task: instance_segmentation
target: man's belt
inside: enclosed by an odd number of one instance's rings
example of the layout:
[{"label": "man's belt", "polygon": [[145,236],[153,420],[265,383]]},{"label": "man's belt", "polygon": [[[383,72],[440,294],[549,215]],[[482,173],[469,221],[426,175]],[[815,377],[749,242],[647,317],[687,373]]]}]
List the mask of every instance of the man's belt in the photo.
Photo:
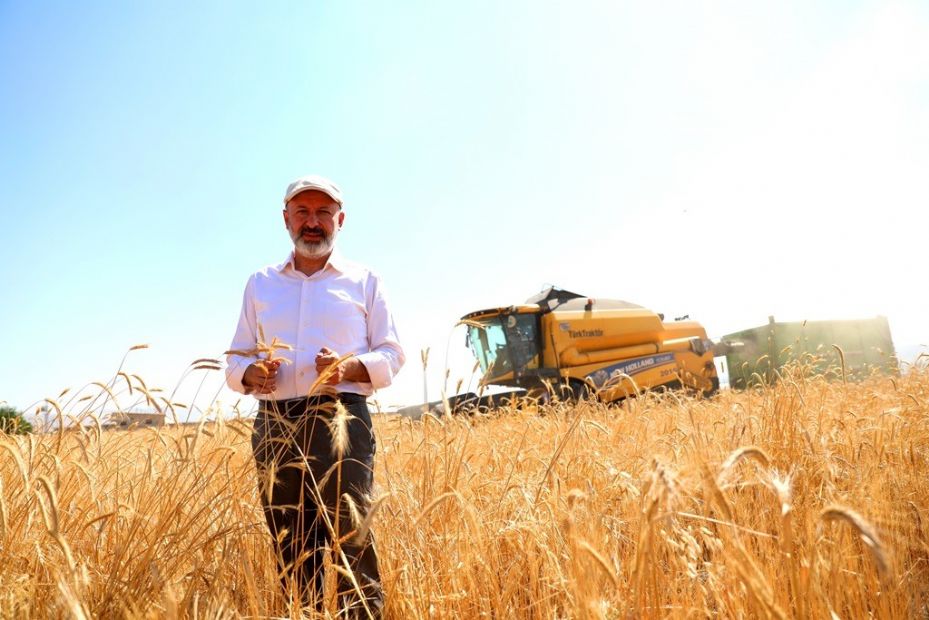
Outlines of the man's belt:
[{"label": "man's belt", "polygon": [[288,415],[292,413],[302,413],[319,408],[323,408],[337,399],[344,405],[352,405],[367,402],[367,397],[363,395],[349,392],[341,392],[336,395],[319,395],[280,400],[261,400],[259,408],[263,411],[274,411]]}]

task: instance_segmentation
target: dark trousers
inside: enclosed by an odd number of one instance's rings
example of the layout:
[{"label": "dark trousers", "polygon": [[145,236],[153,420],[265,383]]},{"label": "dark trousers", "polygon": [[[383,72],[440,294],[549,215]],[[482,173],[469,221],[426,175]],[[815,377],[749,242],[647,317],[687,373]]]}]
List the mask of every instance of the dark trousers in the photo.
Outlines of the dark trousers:
[{"label": "dark trousers", "polygon": [[383,602],[381,583],[373,540],[365,522],[370,503],[376,445],[367,404],[363,396],[344,393],[337,397],[351,418],[340,417],[347,433],[339,432],[335,398],[322,396],[262,403],[254,424],[252,444],[259,475],[261,500],[280,568],[281,579],[286,594],[296,589],[304,604],[314,604],[319,611],[323,609],[324,557],[327,546],[337,553],[331,559],[336,566],[339,600],[343,609],[349,608],[351,617],[379,617]]}]

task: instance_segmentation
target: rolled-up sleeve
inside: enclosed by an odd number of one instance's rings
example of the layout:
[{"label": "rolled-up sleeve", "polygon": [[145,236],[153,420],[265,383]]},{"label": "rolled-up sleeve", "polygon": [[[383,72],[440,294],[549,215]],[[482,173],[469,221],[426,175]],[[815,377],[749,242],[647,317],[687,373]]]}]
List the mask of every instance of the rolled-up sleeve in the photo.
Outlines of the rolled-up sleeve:
[{"label": "rolled-up sleeve", "polygon": [[[242,306],[237,328],[229,350],[248,351],[255,348],[257,341],[257,324],[254,300],[254,276],[249,279],[244,292]],[[227,385],[234,391],[246,394],[251,392],[242,384],[242,378],[247,367],[252,363],[257,360],[257,356],[247,356],[229,353],[226,357],[226,367],[225,372]]]},{"label": "rolled-up sleeve", "polygon": [[379,277],[372,273],[369,278],[366,289],[367,331],[369,351],[356,356],[368,371],[372,388],[377,389],[389,386],[405,361],[405,355],[401,346],[394,321]]}]

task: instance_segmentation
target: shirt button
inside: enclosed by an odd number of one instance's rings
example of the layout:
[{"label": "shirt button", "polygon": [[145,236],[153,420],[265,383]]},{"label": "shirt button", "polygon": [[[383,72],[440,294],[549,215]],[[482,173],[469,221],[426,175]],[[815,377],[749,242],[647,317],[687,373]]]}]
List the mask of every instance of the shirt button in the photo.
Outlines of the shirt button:
[{"label": "shirt button", "polygon": [[300,377],[303,377],[304,376],[304,372],[302,370],[299,374]]}]

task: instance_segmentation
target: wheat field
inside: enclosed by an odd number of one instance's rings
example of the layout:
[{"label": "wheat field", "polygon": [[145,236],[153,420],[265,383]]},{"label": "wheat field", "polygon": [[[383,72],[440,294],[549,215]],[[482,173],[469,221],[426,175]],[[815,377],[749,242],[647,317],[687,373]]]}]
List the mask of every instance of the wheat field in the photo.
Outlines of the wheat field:
[{"label": "wheat field", "polygon": [[[929,370],[916,368],[898,378],[876,377],[857,383],[823,379],[795,367],[773,385],[699,399],[679,394],[644,395],[618,406],[555,403],[482,415],[412,419],[375,415],[378,444],[374,530],[385,585],[387,618],[929,618]],[[248,419],[126,431],[104,429],[92,421],[79,428],[0,439],[0,616],[7,618],[90,617],[166,618],[311,617],[280,596],[275,561],[260,509]],[[326,617],[338,617],[334,597],[329,598]]]}]

